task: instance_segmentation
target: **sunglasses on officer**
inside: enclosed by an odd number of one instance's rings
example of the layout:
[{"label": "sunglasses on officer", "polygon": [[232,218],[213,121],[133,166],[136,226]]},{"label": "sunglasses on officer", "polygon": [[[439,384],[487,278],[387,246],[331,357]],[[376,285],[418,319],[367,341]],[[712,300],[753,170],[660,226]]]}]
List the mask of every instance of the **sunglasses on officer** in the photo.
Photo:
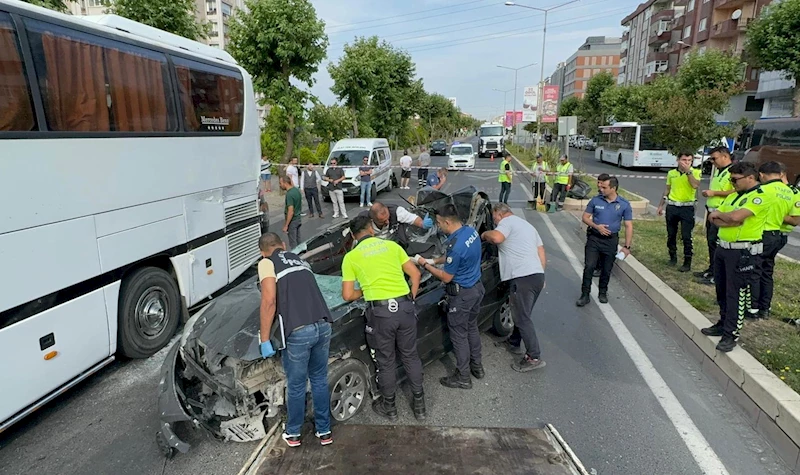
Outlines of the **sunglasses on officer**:
[{"label": "sunglasses on officer", "polygon": [[730,182],[735,185],[740,180],[744,178],[746,178],[746,176],[741,176],[737,177],[731,176],[730,178]]}]

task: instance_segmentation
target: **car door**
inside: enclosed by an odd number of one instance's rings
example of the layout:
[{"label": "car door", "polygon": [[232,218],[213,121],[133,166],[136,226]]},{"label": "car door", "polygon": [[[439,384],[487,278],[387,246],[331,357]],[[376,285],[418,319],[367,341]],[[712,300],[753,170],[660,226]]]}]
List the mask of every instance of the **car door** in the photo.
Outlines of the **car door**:
[{"label": "car door", "polygon": [[388,188],[389,179],[389,175],[391,162],[390,153],[387,158],[387,150],[379,149],[378,151],[379,169],[378,174],[380,178],[378,182],[378,190],[382,190]]},{"label": "car door", "polygon": [[417,347],[419,355],[423,362],[427,362],[439,357],[451,348],[447,329],[445,297],[444,287],[441,281],[429,275],[427,279],[421,283],[416,302],[418,320],[417,325]]}]

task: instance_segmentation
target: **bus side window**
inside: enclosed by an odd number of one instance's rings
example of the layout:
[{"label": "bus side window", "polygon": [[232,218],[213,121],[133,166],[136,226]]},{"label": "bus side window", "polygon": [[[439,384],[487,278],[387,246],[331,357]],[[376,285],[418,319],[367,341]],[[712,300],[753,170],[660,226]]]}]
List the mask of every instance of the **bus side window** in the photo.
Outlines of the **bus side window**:
[{"label": "bus side window", "polygon": [[373,151],[371,155],[370,165],[373,166],[377,166],[379,165],[378,156],[376,152],[377,151]]},{"label": "bus side window", "polygon": [[175,57],[173,59],[178,77],[180,101],[183,111],[185,126],[188,131],[217,132],[241,132],[243,124],[244,102],[244,89],[242,76],[237,72],[197,62]]},{"label": "bus side window", "polygon": [[36,129],[36,122],[33,110],[27,73],[22,62],[17,35],[11,20],[10,15],[4,12],[0,12],[0,66],[0,118],[0,132],[11,131],[30,131]]}]

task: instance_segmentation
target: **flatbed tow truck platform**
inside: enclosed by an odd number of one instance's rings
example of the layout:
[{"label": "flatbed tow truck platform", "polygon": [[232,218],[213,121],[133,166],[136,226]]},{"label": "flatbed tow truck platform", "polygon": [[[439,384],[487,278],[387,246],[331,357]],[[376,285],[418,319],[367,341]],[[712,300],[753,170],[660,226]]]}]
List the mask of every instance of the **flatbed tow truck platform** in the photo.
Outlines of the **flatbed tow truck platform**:
[{"label": "flatbed tow truck platform", "polygon": [[588,475],[587,471],[553,426],[548,425],[540,429],[500,428],[471,428],[408,426],[351,425],[335,426],[333,444],[322,447],[312,433],[304,433],[302,446],[290,449],[281,439],[279,431],[271,431],[252,465],[243,469],[242,474],[277,475],[322,473],[331,474],[473,474]]}]

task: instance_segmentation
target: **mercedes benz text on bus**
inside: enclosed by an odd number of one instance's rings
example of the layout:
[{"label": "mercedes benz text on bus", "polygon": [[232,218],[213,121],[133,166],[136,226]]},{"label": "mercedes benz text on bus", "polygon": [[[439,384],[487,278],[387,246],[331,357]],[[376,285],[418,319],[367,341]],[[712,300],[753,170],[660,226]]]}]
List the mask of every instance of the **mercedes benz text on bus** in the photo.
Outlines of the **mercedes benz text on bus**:
[{"label": "mercedes benz text on bus", "polygon": [[0,265],[3,273],[0,309],[0,431],[112,361],[116,353],[133,358],[149,357],[168,343],[187,311],[236,279],[258,259],[259,216],[257,185],[260,152],[258,120],[250,76],[226,53],[113,15],[79,19],[22,3],[0,0],[0,203]]},{"label": "mercedes benz text on bus", "polygon": [[647,125],[641,125],[635,122],[620,122],[609,126],[600,127],[595,157],[602,162],[613,163],[620,167],[650,167],[657,168],[674,166],[676,157],[668,151],[666,146],[653,142],[653,126]]}]

